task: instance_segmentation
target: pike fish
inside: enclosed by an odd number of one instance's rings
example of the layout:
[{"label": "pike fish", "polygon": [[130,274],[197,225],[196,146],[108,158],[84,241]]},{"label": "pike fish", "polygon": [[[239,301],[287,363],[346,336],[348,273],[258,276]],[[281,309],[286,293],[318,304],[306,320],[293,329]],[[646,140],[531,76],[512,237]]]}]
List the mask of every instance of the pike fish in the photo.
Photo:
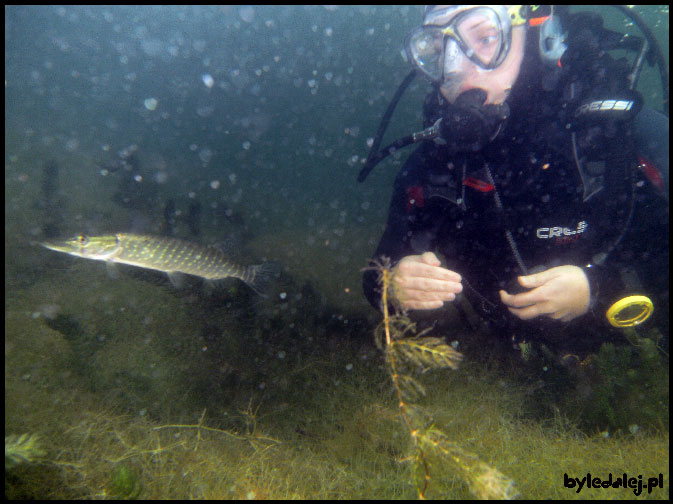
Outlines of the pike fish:
[{"label": "pike fish", "polygon": [[40,244],[49,249],[84,258],[103,261],[110,263],[118,263],[165,272],[175,285],[179,274],[188,274],[211,281],[232,277],[240,279],[261,295],[272,276],[278,271],[277,263],[264,263],[257,265],[244,266],[235,264],[219,249],[169,237],[121,233],[101,236],[88,236],[83,234],[64,240],[44,242]]}]

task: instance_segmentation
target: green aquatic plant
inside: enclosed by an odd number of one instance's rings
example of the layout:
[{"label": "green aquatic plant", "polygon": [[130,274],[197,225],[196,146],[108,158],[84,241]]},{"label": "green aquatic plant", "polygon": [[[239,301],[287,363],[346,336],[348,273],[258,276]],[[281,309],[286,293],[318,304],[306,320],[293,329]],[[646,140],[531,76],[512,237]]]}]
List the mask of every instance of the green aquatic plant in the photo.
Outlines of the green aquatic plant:
[{"label": "green aquatic plant", "polygon": [[10,469],[21,463],[29,463],[34,462],[44,457],[45,452],[42,446],[40,438],[37,434],[31,434],[25,433],[20,435],[10,435],[5,437],[5,464],[6,470]]},{"label": "green aquatic plant", "polygon": [[630,345],[617,345],[610,343],[603,343],[598,353],[585,360],[576,372],[578,385],[584,393],[568,399],[568,409],[581,413],[580,419],[583,426],[589,431],[598,429],[609,432],[628,432],[641,427],[667,430],[669,421],[669,380],[668,357],[660,348],[655,333],[652,337],[642,336],[632,330],[624,334]]},{"label": "green aquatic plant", "polygon": [[[434,424],[433,420],[418,402],[427,393],[418,376],[432,370],[457,369],[463,356],[440,338],[427,336],[427,331],[417,332],[415,324],[405,314],[399,302],[399,296],[395,290],[389,260],[384,260],[375,266],[379,274],[379,283],[381,287],[383,319],[376,331],[376,344],[385,354],[387,367],[395,392],[399,414],[411,437],[414,452],[408,459],[414,462],[415,484],[420,498],[426,498],[436,468],[452,469],[467,483],[472,493],[480,499],[510,499],[516,496],[513,481],[449,439],[447,435]],[[395,308],[395,314],[391,314],[390,306]]]},{"label": "green aquatic plant", "polygon": [[206,413],[206,409],[204,409],[199,420],[198,424],[180,424],[164,425],[152,428],[153,430],[170,429],[195,429],[197,432],[197,440],[193,451],[197,451],[202,434],[202,431],[216,432],[237,440],[243,440],[249,442],[252,447],[256,449],[262,448],[265,449],[280,442],[279,440],[269,437],[263,435],[258,432],[256,415],[257,409],[253,410],[252,403],[252,399],[250,399],[247,409],[240,412],[245,420],[246,430],[245,434],[237,434],[231,431],[209,427],[203,424]]},{"label": "green aquatic plant", "polygon": [[108,494],[113,497],[125,499],[136,499],[140,494],[142,490],[142,485],[139,471],[134,467],[127,464],[121,463],[116,465],[110,475],[110,479],[108,485]]}]

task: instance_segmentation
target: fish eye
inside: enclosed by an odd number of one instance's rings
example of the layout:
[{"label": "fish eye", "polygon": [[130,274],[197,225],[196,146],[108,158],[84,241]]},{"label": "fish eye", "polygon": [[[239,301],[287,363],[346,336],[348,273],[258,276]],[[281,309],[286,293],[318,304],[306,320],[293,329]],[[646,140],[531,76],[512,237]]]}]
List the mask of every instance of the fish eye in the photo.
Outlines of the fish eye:
[{"label": "fish eye", "polygon": [[84,246],[88,244],[89,240],[88,236],[81,234],[76,239],[77,243],[82,246]]}]

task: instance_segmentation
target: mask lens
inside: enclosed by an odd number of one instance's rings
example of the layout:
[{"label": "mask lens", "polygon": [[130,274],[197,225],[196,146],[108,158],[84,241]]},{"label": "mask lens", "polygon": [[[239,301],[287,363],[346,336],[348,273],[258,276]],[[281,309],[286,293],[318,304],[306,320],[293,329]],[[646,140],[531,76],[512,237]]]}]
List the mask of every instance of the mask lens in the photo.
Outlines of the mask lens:
[{"label": "mask lens", "polygon": [[503,43],[503,31],[496,14],[490,9],[477,9],[456,20],[455,31],[465,47],[465,55],[485,68],[490,69],[500,63],[499,59],[502,51]]},{"label": "mask lens", "polygon": [[453,38],[447,38],[444,54],[444,74],[443,76],[444,80],[450,80],[456,78],[460,74],[464,72],[463,66],[466,58],[459,46],[459,44]]},{"label": "mask lens", "polygon": [[[499,14],[494,8],[476,7],[457,13],[448,23],[441,25],[427,24],[411,33],[407,40],[406,49],[409,60],[433,82],[451,79],[465,71],[464,64],[467,59],[486,70],[492,70],[501,64],[507,52],[511,28],[507,18],[502,19],[498,16],[507,15],[506,11]],[[426,17],[425,22],[440,22],[437,16],[448,17],[444,11],[438,11],[436,16]]]},{"label": "mask lens", "polygon": [[441,58],[442,52],[443,35],[441,28],[429,27],[424,27],[412,33],[406,46],[408,58],[414,63],[416,67],[429,77],[432,81],[437,81],[441,78],[442,64]]}]

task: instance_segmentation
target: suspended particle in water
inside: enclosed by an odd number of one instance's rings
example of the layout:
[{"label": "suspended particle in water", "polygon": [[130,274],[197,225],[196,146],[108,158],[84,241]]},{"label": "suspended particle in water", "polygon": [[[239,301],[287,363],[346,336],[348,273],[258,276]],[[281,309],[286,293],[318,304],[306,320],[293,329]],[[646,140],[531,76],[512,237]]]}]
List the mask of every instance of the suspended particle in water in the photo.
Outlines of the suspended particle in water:
[{"label": "suspended particle in water", "polygon": [[212,88],[215,82],[213,77],[209,74],[207,73],[202,75],[202,80],[205,86],[209,88]]},{"label": "suspended particle in water", "polygon": [[239,16],[243,21],[247,23],[251,23],[254,19],[255,15],[255,10],[253,7],[249,6],[244,6],[239,9]]},{"label": "suspended particle in water", "polygon": [[144,100],[144,105],[147,110],[152,111],[156,110],[156,109],[158,105],[158,100],[154,98],[148,98]]}]

